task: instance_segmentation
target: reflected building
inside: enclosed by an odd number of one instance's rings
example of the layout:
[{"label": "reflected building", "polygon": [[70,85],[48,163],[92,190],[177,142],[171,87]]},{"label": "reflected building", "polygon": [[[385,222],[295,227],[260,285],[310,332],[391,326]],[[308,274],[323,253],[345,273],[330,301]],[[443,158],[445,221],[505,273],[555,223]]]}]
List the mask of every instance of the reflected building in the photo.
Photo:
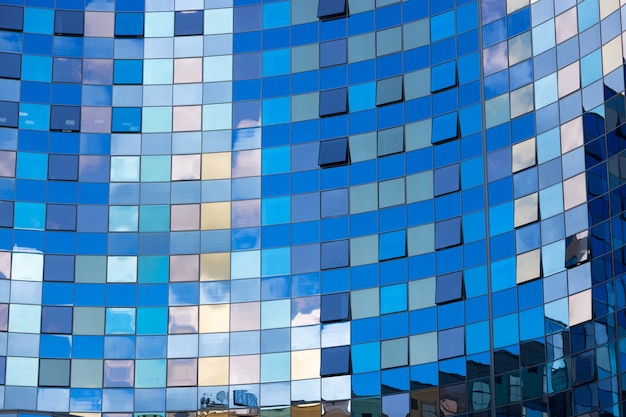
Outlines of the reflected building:
[{"label": "reflected building", "polygon": [[255,416],[268,417],[509,417],[624,416],[626,355],[626,101],[626,0],[0,0],[0,408],[6,416],[163,417]]}]

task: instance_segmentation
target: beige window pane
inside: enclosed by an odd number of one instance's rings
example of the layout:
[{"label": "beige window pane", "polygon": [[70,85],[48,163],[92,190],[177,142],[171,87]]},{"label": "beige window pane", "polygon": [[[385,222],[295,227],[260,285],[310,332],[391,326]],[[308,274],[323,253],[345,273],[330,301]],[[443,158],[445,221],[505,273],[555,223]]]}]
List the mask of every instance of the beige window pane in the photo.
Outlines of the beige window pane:
[{"label": "beige window pane", "polygon": [[202,254],[200,262],[200,281],[227,280],[230,278],[230,253],[213,253],[209,254]]},{"label": "beige window pane", "polygon": [[244,355],[240,356],[230,356],[230,384],[243,384],[258,383],[260,380],[260,359],[259,355]]},{"label": "beige window pane", "polygon": [[219,153],[210,153],[202,155],[202,180],[222,179],[231,178],[231,168],[232,164],[231,159],[231,152],[223,152]]},{"label": "beige window pane", "polygon": [[194,155],[174,155],[172,158],[172,181],[189,180],[199,180],[200,178],[201,157],[198,153]]},{"label": "beige window pane", "polygon": [[250,303],[237,303],[231,305],[231,331],[236,331],[259,330],[260,326],[260,302],[252,302]]},{"label": "beige window pane", "polygon": [[107,12],[85,12],[84,29],[84,36],[93,37],[114,37],[114,24],[115,14]]},{"label": "beige window pane", "polygon": [[218,202],[216,203],[206,203],[202,204],[201,221],[201,229],[205,230],[226,229],[231,227],[231,202]]},{"label": "beige window pane", "polygon": [[173,132],[192,131],[200,131],[202,123],[202,106],[182,106],[173,108]]},{"label": "beige window pane", "polygon": [[510,39],[508,42],[509,52],[509,65],[514,65],[527,59],[531,57],[531,36],[529,31],[525,33]]},{"label": "beige window pane", "polygon": [[292,351],[291,354],[291,380],[298,380],[314,378],[319,378],[320,362],[320,349],[310,349],[312,350]]},{"label": "beige window pane", "polygon": [[522,115],[532,111],[533,109],[534,95],[533,84],[528,85],[510,93],[511,118],[515,118]]},{"label": "beige window pane", "polygon": [[567,180],[563,182],[564,205],[564,209],[567,210],[585,202],[587,197],[586,186],[586,177],[584,173],[583,173]]},{"label": "beige window pane", "polygon": [[[604,19],[619,8],[620,6],[620,0],[603,0],[599,2],[600,8],[600,19]],[[623,0],[621,4],[624,4]]]},{"label": "beige window pane", "polygon": [[559,98],[565,97],[567,95],[579,89],[580,89],[580,66],[578,61],[565,67],[558,71],[558,86]]},{"label": "beige window pane", "polygon": [[573,7],[555,18],[556,30],[556,38],[558,44],[576,35],[578,26],[577,17],[577,7]]},{"label": "beige window pane", "polygon": [[602,48],[603,74],[607,75],[611,72],[619,67],[622,63],[622,58],[620,54],[622,47],[621,36],[617,36],[612,40],[604,45]]},{"label": "beige window pane", "polygon": [[535,193],[516,200],[515,199],[514,208],[514,227],[519,227],[538,220],[538,193]]},{"label": "beige window pane", "polygon": [[513,144],[512,151],[512,172],[515,173],[525,169],[536,165],[536,138],[532,138],[514,145]]},{"label": "beige window pane", "polygon": [[169,359],[167,365],[167,387],[188,386],[197,386],[197,359]]},{"label": "beige window pane", "polygon": [[170,257],[170,281],[174,282],[191,281],[198,281],[199,273],[199,255],[177,255]]},{"label": "beige window pane", "polygon": [[526,6],[529,4],[529,0],[507,0],[507,13],[509,14]]},{"label": "beige window pane", "polygon": [[540,277],[541,273],[541,255],[540,248],[532,251],[521,254],[517,256],[516,275],[516,283],[520,284]]},{"label": "beige window pane", "polygon": [[583,134],[582,117],[575,118],[571,121],[561,125],[560,129],[561,137],[561,150],[562,154],[564,154],[583,145]]},{"label": "beige window pane", "polygon": [[185,306],[183,307],[169,307],[169,314],[168,333],[173,334],[198,333],[198,306]]},{"label": "beige window pane", "polygon": [[592,294],[590,289],[573,295],[569,297],[569,325],[572,326],[583,323],[592,319]]},{"label": "beige window pane", "polygon": [[230,304],[222,304],[220,305],[204,305],[200,306],[200,333],[215,333],[228,332],[230,325]]},{"label": "beige window pane", "polygon": [[229,381],[229,357],[215,357],[211,358],[199,358],[199,376],[198,385],[205,386],[228,385]]},{"label": "beige window pane", "polygon": [[196,204],[191,205],[175,205],[171,206],[171,230],[174,231],[195,230],[199,230],[200,205]]},{"label": "beige window pane", "polygon": [[174,59],[174,83],[197,83],[202,82],[203,71],[202,70],[202,58],[183,58],[183,59]]}]

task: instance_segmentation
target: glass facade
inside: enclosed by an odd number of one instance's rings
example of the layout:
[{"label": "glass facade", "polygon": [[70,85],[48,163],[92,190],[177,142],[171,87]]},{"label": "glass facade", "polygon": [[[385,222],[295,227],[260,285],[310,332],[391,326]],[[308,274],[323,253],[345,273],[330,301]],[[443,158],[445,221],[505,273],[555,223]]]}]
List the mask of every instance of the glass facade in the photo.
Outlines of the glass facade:
[{"label": "glass facade", "polygon": [[311,417],[437,417],[457,415],[476,417],[623,416],[626,387],[626,34],[626,0],[0,0],[0,409],[100,417],[202,417],[211,414]]}]

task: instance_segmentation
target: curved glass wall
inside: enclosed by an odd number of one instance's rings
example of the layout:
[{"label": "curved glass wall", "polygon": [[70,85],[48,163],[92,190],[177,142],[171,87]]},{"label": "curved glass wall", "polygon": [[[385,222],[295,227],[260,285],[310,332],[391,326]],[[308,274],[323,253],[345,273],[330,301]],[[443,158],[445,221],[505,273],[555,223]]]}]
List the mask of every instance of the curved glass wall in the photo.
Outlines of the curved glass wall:
[{"label": "curved glass wall", "polygon": [[626,0],[0,0],[0,409],[99,417],[192,417],[213,414],[284,416],[426,417],[456,415],[479,417],[622,416],[626,319],[626,157],[625,48]]}]

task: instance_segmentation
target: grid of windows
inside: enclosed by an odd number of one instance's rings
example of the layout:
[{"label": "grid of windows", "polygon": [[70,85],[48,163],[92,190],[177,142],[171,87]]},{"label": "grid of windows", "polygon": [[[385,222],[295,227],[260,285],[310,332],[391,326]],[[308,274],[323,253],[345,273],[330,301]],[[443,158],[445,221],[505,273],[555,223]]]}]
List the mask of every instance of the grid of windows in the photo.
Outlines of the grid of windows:
[{"label": "grid of windows", "polygon": [[0,0],[0,409],[102,415],[107,417],[205,415],[222,409],[245,415],[357,415],[361,417],[622,415],[626,322],[625,129],[626,0],[603,0]]}]

